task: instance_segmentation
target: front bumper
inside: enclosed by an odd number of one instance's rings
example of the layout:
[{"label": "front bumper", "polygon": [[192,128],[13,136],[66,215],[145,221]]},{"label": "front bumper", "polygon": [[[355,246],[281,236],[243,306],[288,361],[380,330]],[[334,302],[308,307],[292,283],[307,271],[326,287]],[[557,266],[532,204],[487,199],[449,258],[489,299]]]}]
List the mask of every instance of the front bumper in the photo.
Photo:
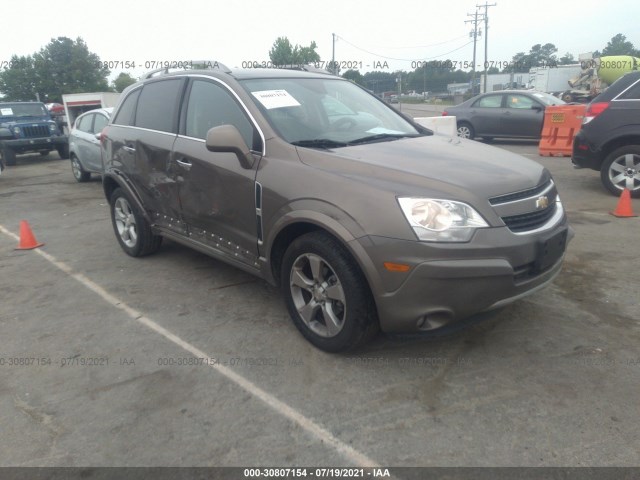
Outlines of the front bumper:
[{"label": "front bumper", "polygon": [[[453,323],[478,313],[500,307],[539,290],[551,282],[560,271],[567,243],[574,235],[564,218],[557,226],[540,233],[525,235],[515,235],[506,227],[478,230],[471,242],[464,244],[439,244],[374,237],[366,237],[358,241],[371,260],[370,264],[380,266],[368,276],[377,307],[381,329],[390,333],[414,333],[431,330]],[[389,272],[382,266],[384,262],[402,263],[413,266],[408,273]],[[545,249],[552,250],[552,254],[544,253]]]},{"label": "front bumper", "polygon": [[2,143],[3,147],[9,148],[17,153],[21,153],[42,150],[47,148],[49,149],[53,149],[57,147],[68,143],[68,138],[63,135],[56,135],[58,136],[31,138],[24,138],[9,140],[3,140]]}]

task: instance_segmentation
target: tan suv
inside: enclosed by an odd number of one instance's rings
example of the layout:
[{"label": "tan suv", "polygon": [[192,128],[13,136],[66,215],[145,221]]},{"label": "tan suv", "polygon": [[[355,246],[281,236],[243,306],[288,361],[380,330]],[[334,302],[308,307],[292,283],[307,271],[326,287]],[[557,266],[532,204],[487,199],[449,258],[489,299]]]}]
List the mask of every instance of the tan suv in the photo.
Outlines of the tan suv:
[{"label": "tan suv", "polygon": [[288,70],[231,70],[217,63],[207,70],[189,70],[152,76],[126,89],[101,139],[105,166],[103,189],[109,202],[115,235],[125,252],[134,257],[155,252],[165,237],[229,263],[281,287],[294,324],[311,343],[325,351],[342,351],[362,344],[380,329],[387,332],[423,332],[438,329],[471,315],[505,305],[548,284],[559,273],[570,231],[553,179],[545,168],[518,155],[475,142],[432,134],[352,82],[327,74]]}]

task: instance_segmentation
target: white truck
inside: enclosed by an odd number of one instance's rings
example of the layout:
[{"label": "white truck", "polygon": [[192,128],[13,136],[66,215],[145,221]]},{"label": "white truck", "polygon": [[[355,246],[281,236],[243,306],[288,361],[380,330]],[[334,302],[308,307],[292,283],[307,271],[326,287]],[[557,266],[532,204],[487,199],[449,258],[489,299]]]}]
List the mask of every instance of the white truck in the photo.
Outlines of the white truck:
[{"label": "white truck", "polygon": [[92,93],[85,93],[67,94],[63,95],[63,103],[65,111],[65,133],[68,134],[71,129],[76,118],[83,113],[92,109],[110,107],[115,107],[120,96],[120,93],[110,92],[94,92]]},{"label": "white truck", "polygon": [[549,67],[534,67],[529,70],[529,80],[527,84],[528,88],[557,95],[559,96],[569,88],[570,88],[569,81],[579,75],[581,71],[581,64],[572,64],[568,65],[560,65]]}]

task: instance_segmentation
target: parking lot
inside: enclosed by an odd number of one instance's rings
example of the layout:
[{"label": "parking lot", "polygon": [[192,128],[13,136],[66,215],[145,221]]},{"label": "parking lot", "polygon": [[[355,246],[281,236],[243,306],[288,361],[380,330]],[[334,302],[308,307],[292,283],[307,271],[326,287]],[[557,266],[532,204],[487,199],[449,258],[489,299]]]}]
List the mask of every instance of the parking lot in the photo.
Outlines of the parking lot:
[{"label": "parking lot", "polygon": [[[552,286],[448,335],[429,338],[379,336],[364,349],[345,355],[330,355],[313,348],[293,327],[278,291],[259,279],[167,240],[158,254],[136,260],[125,255],[115,239],[99,178],[84,184],[75,183],[69,164],[55,154],[22,156],[0,176],[0,425],[0,466],[293,466],[297,465],[470,466],[637,466],[640,440],[640,336],[637,239],[640,219],[612,217],[617,199],[604,191],[597,172],[572,169],[569,158],[539,158],[535,142],[495,142],[495,146],[522,154],[550,168],[576,235],[569,247],[564,268]],[[19,221],[27,219],[42,249],[16,250]]]}]

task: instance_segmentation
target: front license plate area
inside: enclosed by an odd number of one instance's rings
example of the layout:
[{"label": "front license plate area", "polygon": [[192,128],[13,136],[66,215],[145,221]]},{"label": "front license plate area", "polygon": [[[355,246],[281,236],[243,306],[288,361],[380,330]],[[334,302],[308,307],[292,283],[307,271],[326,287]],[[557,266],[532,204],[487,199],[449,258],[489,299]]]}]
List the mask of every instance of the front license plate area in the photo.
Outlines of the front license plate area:
[{"label": "front license plate area", "polygon": [[539,241],[537,245],[537,252],[535,264],[535,272],[542,272],[555,264],[562,256],[566,248],[568,229],[565,229],[544,240]]}]

